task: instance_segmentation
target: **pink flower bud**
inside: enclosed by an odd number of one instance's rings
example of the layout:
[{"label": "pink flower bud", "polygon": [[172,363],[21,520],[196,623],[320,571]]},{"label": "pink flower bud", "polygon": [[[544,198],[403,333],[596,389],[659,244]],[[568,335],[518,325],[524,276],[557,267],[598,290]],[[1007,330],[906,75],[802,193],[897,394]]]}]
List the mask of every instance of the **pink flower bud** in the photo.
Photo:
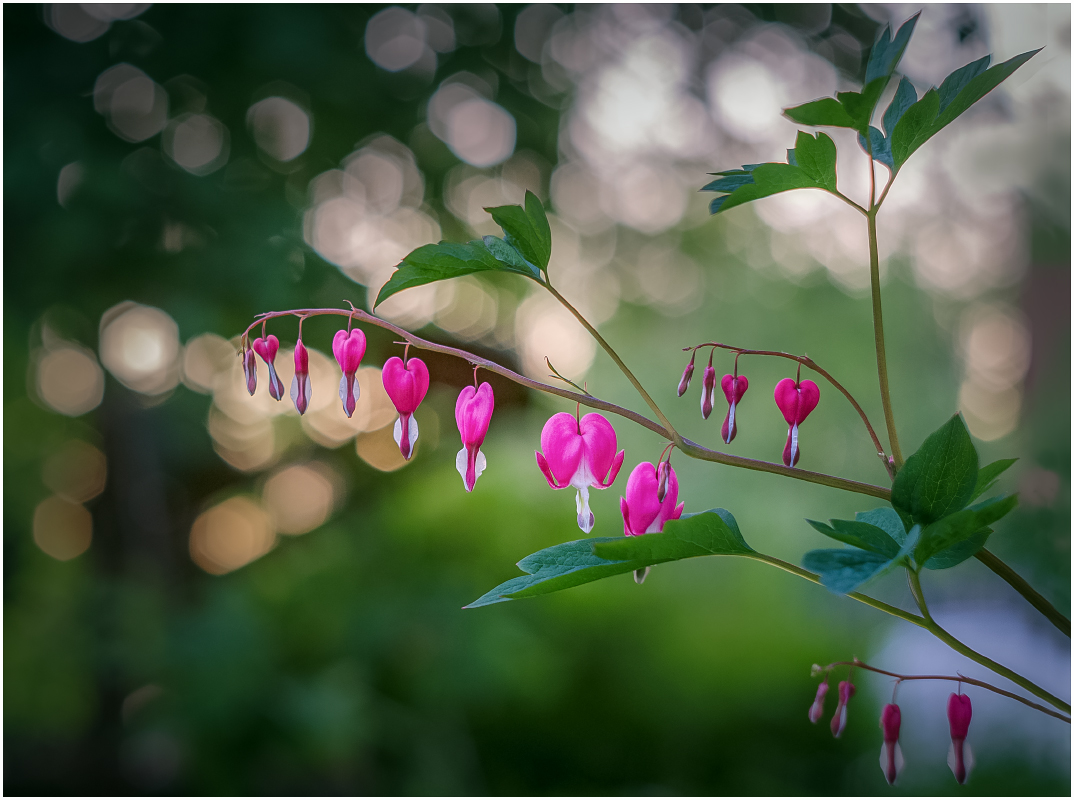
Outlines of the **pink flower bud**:
[{"label": "pink flower bud", "polygon": [[856,693],[856,688],[848,681],[840,681],[838,688],[838,700],[836,709],[831,721],[831,730],[834,737],[839,738],[845,729],[847,716],[847,705],[850,698]]},{"label": "pink flower bud", "polygon": [[343,374],[340,385],[339,393],[346,416],[351,417],[354,411],[360,392],[356,374],[366,350],[366,337],[360,329],[355,328],[349,332],[341,330],[335,334],[332,345],[333,353],[340,367]]},{"label": "pink flower bud", "polygon": [[670,467],[670,462],[660,461],[657,466],[657,474],[658,478],[657,491],[657,500],[662,503],[665,498],[667,490]]},{"label": "pink flower bud", "polygon": [[783,453],[783,463],[789,467],[797,464],[800,456],[798,441],[799,426],[819,403],[820,392],[817,384],[808,379],[797,382],[793,379],[788,378],[780,381],[775,388],[774,395],[776,403],[790,427],[787,441]]},{"label": "pink flower bud", "polygon": [[810,722],[816,724],[822,716],[825,698],[830,686],[826,680],[818,686],[816,696],[809,710],[808,715]]},{"label": "pink flower bud", "polygon": [[456,467],[463,480],[466,491],[472,492],[478,478],[485,468],[486,459],[480,448],[486,435],[494,408],[494,395],[490,385],[484,381],[477,390],[472,386],[465,386],[457,399],[455,415],[463,446],[456,457]]},{"label": "pink flower bud", "polygon": [[399,413],[394,429],[394,437],[404,458],[408,461],[413,454],[418,434],[418,426],[413,414],[426,395],[430,381],[428,369],[421,359],[411,357],[405,364],[399,357],[391,357],[385,364],[382,371],[382,379],[385,390]]},{"label": "pink flower bud", "polygon": [[576,503],[578,525],[584,533],[591,533],[596,520],[589,506],[589,488],[606,489],[615,481],[625,456],[625,451],[616,452],[617,442],[615,431],[606,418],[597,413],[590,413],[578,420],[569,413],[561,412],[554,415],[546,422],[541,435],[541,451],[535,452],[537,463],[548,483],[554,490],[572,486],[577,490]]},{"label": "pink flower bud", "polygon": [[252,348],[267,365],[269,372],[269,392],[271,397],[277,401],[281,400],[284,394],[284,389],[274,367],[274,361],[279,348],[279,341],[275,335],[270,335],[266,338],[258,338],[253,341]]},{"label": "pink flower bud", "polygon": [[296,343],[294,351],[295,373],[292,383],[290,394],[296,408],[303,415],[308,408],[311,397],[312,389],[309,375],[308,352],[300,338]]},{"label": "pink flower bud", "polygon": [[880,720],[884,741],[881,752],[880,763],[885,777],[890,786],[894,784],[898,774],[902,769],[904,761],[898,741],[901,722],[901,712],[899,706],[895,704],[887,704],[883,709]]},{"label": "pink flower bud", "polygon": [[256,357],[253,349],[247,349],[244,354],[243,359],[243,366],[245,374],[247,389],[252,397],[255,393],[257,382]]},{"label": "pink flower bud", "polygon": [[721,429],[722,440],[729,445],[737,433],[736,411],[738,403],[745,393],[748,387],[748,379],[744,376],[736,376],[728,374],[722,377],[721,386],[729,406],[729,410]]},{"label": "pink flower bud", "polygon": [[687,391],[691,381],[694,370],[694,362],[695,354],[692,354],[690,360],[683,373],[678,386],[677,393],[680,398]]},{"label": "pink flower bud", "polygon": [[663,501],[658,499],[658,479],[656,467],[649,462],[642,462],[635,467],[628,479],[626,488],[625,497],[621,497],[620,503],[624,524],[624,535],[631,536],[662,532],[667,521],[679,519],[683,513],[684,503],[676,504],[678,496],[678,482],[673,468],[667,465],[667,489]]},{"label": "pink flower bud", "polygon": [[708,419],[714,406],[714,396],[716,381],[716,371],[710,364],[705,369],[703,376],[703,384],[701,402],[701,408],[703,419]]},{"label": "pink flower bud", "polygon": [[951,739],[952,740],[948,756],[948,764],[959,784],[965,783],[975,763],[970,745],[965,742],[972,715],[972,707],[970,699],[967,695],[952,693],[949,698],[947,708]]}]

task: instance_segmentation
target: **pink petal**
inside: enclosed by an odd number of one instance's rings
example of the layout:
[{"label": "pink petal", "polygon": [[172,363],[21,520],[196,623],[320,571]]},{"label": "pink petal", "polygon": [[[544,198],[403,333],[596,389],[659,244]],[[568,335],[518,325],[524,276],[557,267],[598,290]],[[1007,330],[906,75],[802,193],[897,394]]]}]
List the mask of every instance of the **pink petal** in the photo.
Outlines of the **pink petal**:
[{"label": "pink petal", "polygon": [[584,457],[588,463],[590,472],[598,482],[609,473],[616,458],[617,441],[614,429],[608,420],[598,413],[589,413],[582,418],[579,424],[580,434],[584,444]]},{"label": "pink petal", "polygon": [[579,423],[572,414],[560,412],[551,417],[544,425],[541,436],[541,449],[551,472],[557,483],[563,486],[569,485],[580,467],[584,452],[584,441],[579,432]]},{"label": "pink petal", "polygon": [[539,451],[535,451],[537,463],[550,487],[557,490],[564,488],[569,484],[558,485],[546,459]]},{"label": "pink petal", "polygon": [[426,365],[418,358],[409,359],[405,365],[399,357],[392,357],[385,362],[382,372],[382,379],[385,390],[400,414],[412,414],[424,399],[429,385],[429,374]]},{"label": "pink petal", "polygon": [[456,421],[464,445],[479,448],[485,438],[494,408],[494,395],[490,385],[484,381],[476,391],[472,386],[463,387],[456,404]]},{"label": "pink petal", "polygon": [[820,393],[819,388],[816,383],[807,379],[801,381],[799,385],[800,401],[796,422],[801,424],[816,407],[819,403]]},{"label": "pink petal", "polygon": [[597,487],[602,489],[610,487],[615,481],[623,463],[625,458],[625,449],[617,454],[605,481],[597,483]]},{"label": "pink petal", "polygon": [[259,338],[255,339],[252,345],[253,350],[264,360],[266,364],[271,364],[276,356],[279,348],[279,341],[275,335],[269,335],[267,339]]},{"label": "pink petal", "polygon": [[[732,374],[722,376],[721,387],[728,403],[737,402],[742,398],[748,388],[748,381],[745,376],[738,376],[737,379]],[[734,396],[732,396],[732,386],[734,383]]]},{"label": "pink petal", "polygon": [[775,401],[788,424],[792,425],[797,421],[798,409],[800,401],[800,396],[797,385],[793,379],[787,378],[778,382],[774,391]]}]

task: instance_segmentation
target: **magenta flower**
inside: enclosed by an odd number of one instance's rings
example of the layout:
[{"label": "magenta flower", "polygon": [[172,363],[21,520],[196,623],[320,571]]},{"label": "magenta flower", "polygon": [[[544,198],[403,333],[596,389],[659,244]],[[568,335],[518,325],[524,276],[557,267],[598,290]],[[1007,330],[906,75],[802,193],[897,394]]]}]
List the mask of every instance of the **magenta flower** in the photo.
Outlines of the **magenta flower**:
[{"label": "magenta flower", "polygon": [[486,459],[480,448],[485,438],[494,408],[494,395],[490,385],[484,381],[477,390],[471,386],[464,387],[457,400],[455,415],[463,446],[457,455],[456,467],[462,478],[467,491],[472,492],[477,479],[486,467]]},{"label": "magenta flower", "polygon": [[816,724],[823,714],[824,703],[826,695],[829,689],[829,685],[827,679],[818,686],[817,692],[814,700],[809,710],[808,715],[810,722]]},{"label": "magenta flower", "polygon": [[275,335],[270,335],[266,338],[258,338],[253,341],[252,348],[267,365],[269,372],[269,392],[271,397],[277,401],[281,400],[284,394],[284,389],[274,367],[274,361],[279,348],[279,341]]},{"label": "magenta flower", "polygon": [[800,456],[800,450],[798,444],[798,432],[799,426],[819,403],[820,392],[817,384],[808,379],[797,382],[793,379],[788,378],[780,381],[775,388],[774,395],[776,403],[790,427],[787,441],[783,453],[783,463],[788,467],[796,465]]},{"label": "magenta flower", "polygon": [[951,739],[951,744],[948,756],[948,764],[959,784],[965,783],[975,763],[972,750],[965,741],[972,715],[972,705],[970,699],[967,695],[952,693],[949,698],[947,709]]},{"label": "magenta flower", "polygon": [[589,488],[605,489],[612,485],[623,463],[625,451],[616,452],[617,440],[613,426],[599,413],[589,413],[579,420],[569,413],[561,412],[554,415],[546,422],[541,435],[541,451],[535,452],[537,463],[548,483],[554,489],[573,487],[577,490],[576,503],[578,525],[583,532],[590,533],[596,522],[589,505]]},{"label": "magenta flower", "polygon": [[748,381],[745,376],[733,375],[729,374],[722,377],[721,385],[729,406],[729,410],[721,429],[722,440],[729,445],[737,433],[736,410],[738,403],[748,389]]},{"label": "magenta flower", "polygon": [[256,357],[253,349],[247,349],[243,356],[243,366],[245,374],[247,388],[252,397],[255,393],[257,382]]},{"label": "magenta flower", "polygon": [[703,380],[701,402],[701,408],[703,419],[708,419],[714,407],[714,396],[716,381],[716,372],[710,363],[705,369],[703,376]]},{"label": "magenta flower", "polygon": [[418,426],[413,414],[424,398],[428,390],[430,379],[428,369],[422,360],[417,358],[408,359],[405,363],[398,357],[392,357],[385,362],[382,372],[382,379],[385,390],[399,413],[399,417],[394,425],[394,437],[404,458],[408,461],[413,454],[418,435]]},{"label": "magenta flower", "polygon": [[353,414],[360,392],[356,374],[366,350],[366,338],[363,332],[356,328],[348,332],[344,330],[337,331],[333,339],[332,347],[334,355],[343,373],[339,390],[339,395],[343,404],[343,408],[348,418]]},{"label": "magenta flower", "polygon": [[295,373],[291,386],[290,395],[299,414],[304,414],[308,407],[311,397],[312,389],[309,375],[308,352],[300,338],[296,343],[294,351]]},{"label": "magenta flower", "polygon": [[901,723],[901,712],[899,706],[892,703],[884,706],[880,720],[884,740],[880,758],[880,763],[885,777],[889,785],[893,785],[904,764],[903,756],[898,742]]},{"label": "magenta flower", "polygon": [[628,478],[625,497],[621,497],[620,505],[624,523],[624,535],[631,536],[662,532],[666,521],[680,519],[685,504],[681,503],[676,506],[678,495],[678,482],[674,471],[669,462],[661,461],[659,467],[660,472],[667,472],[665,496],[662,501],[658,499],[658,486],[660,482],[657,468],[649,462],[643,462],[637,465]]},{"label": "magenta flower", "polygon": [[687,390],[690,384],[694,370],[694,362],[696,354],[695,350],[689,362],[684,371],[677,388],[678,397],[681,397]]},{"label": "magenta flower", "polygon": [[848,681],[840,681],[838,687],[838,700],[836,709],[831,721],[831,730],[834,737],[839,738],[845,729],[847,717],[847,705],[850,699],[856,692],[854,685]]}]

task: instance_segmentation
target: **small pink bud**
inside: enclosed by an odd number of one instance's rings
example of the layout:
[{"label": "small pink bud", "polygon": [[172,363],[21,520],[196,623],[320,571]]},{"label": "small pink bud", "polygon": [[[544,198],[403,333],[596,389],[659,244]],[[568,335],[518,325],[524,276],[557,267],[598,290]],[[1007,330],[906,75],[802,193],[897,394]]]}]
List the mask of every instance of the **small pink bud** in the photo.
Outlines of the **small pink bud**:
[{"label": "small pink bud", "polygon": [[716,371],[710,364],[705,369],[703,376],[703,385],[701,401],[701,408],[703,419],[708,419],[714,406],[714,396],[716,381]]},{"label": "small pink bud", "polygon": [[394,429],[394,438],[404,458],[408,461],[413,454],[418,434],[418,426],[413,414],[426,395],[430,381],[428,369],[421,359],[411,358],[405,363],[399,357],[391,357],[385,364],[382,371],[382,379],[385,390],[399,413]]},{"label": "small pink bud", "polygon": [[676,504],[678,497],[678,482],[673,468],[667,463],[667,488],[663,500],[658,499],[658,480],[656,467],[648,462],[642,462],[635,467],[628,479],[625,494],[620,501],[621,510],[624,522],[624,535],[631,536],[662,532],[667,521],[679,519],[683,513],[684,503]]},{"label": "small pink bud", "polygon": [[819,403],[820,392],[817,384],[808,379],[797,382],[793,379],[788,378],[780,381],[775,388],[774,395],[776,403],[790,427],[787,441],[783,453],[783,463],[788,467],[797,465],[800,455],[798,440],[799,426]]},{"label": "small pink bud", "polygon": [[580,529],[588,535],[596,522],[589,505],[589,488],[606,489],[614,483],[625,457],[625,451],[618,451],[616,434],[610,422],[599,413],[589,413],[579,420],[569,413],[559,411],[546,422],[541,435],[541,451],[535,452],[537,463],[548,483],[554,490],[573,486],[577,492],[576,499],[577,519]]},{"label": "small pink bud", "polygon": [[971,748],[965,740],[968,734],[968,730],[972,715],[972,707],[970,699],[967,695],[952,693],[949,698],[947,708],[951,739],[952,740],[948,756],[948,764],[959,784],[965,783],[975,763]]},{"label": "small pink bud", "polygon": [[277,401],[281,400],[284,394],[284,389],[274,367],[274,361],[279,348],[279,341],[275,335],[270,335],[266,338],[258,338],[253,341],[252,348],[267,365],[269,372],[269,392],[271,397]]},{"label": "small pink bud", "polygon": [[829,688],[827,679],[818,686],[816,695],[814,701],[810,707],[808,715],[810,722],[816,724],[823,715],[824,701]]},{"label": "small pink bud", "polygon": [[290,394],[296,408],[303,415],[308,408],[311,397],[312,389],[309,375],[308,352],[300,338],[296,343],[294,351],[295,372],[291,387]]},{"label": "small pink bud", "polygon": [[348,417],[352,416],[360,394],[360,390],[356,374],[366,350],[366,337],[360,329],[355,328],[349,332],[341,330],[335,334],[332,345],[333,353],[340,367],[343,374],[340,384],[339,394],[345,412]]},{"label": "small pink bud", "polygon": [[457,399],[455,415],[463,446],[456,457],[456,467],[462,478],[467,492],[472,492],[478,478],[486,467],[486,459],[480,448],[486,435],[494,408],[494,397],[491,385],[484,381],[477,390],[472,386],[465,386]]},{"label": "small pink bud", "polygon": [[729,405],[729,410],[721,429],[722,440],[729,445],[737,433],[736,411],[738,403],[742,398],[748,387],[748,379],[744,376],[737,376],[728,374],[722,377],[721,386]]},{"label": "small pink bud", "polygon": [[661,461],[657,466],[657,474],[658,478],[657,491],[657,498],[661,503],[664,501],[667,491],[670,462]]},{"label": "small pink bud", "polygon": [[895,704],[887,704],[883,709],[880,720],[884,741],[881,752],[880,763],[885,777],[890,786],[894,784],[898,774],[902,769],[904,761],[898,741],[901,722],[901,712],[899,706]]},{"label": "small pink bud", "polygon": [[682,397],[689,387],[694,370],[694,354],[692,354],[690,360],[683,373],[679,383],[677,391],[679,397]]},{"label": "small pink bud", "polygon": [[247,389],[252,397],[255,393],[257,382],[257,373],[255,352],[251,349],[247,349],[244,354],[243,359],[243,365],[245,374]]},{"label": "small pink bud", "polygon": [[839,738],[845,729],[847,717],[847,705],[850,698],[856,693],[856,688],[848,681],[840,681],[838,685],[838,700],[836,709],[831,721],[831,730],[834,737]]}]

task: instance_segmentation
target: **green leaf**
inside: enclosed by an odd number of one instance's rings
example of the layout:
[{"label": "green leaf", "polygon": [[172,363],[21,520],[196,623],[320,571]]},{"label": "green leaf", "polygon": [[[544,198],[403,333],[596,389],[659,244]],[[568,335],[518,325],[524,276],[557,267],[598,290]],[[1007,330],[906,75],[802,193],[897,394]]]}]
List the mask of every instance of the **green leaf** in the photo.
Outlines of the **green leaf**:
[{"label": "green leaf", "polygon": [[486,208],[498,225],[504,230],[506,241],[521,253],[526,260],[542,269],[547,268],[551,251],[551,232],[543,206],[538,198],[532,192],[526,191],[525,207],[513,205]]},{"label": "green leaf", "polygon": [[796,123],[813,127],[827,126],[832,127],[857,128],[856,122],[848,113],[841,103],[833,98],[822,98],[794,107],[784,109],[783,114]]},{"label": "green leaf", "polygon": [[914,551],[914,558],[919,564],[926,563],[934,556],[969,538],[985,527],[999,520],[1013,509],[1017,504],[1017,494],[990,499],[945,517],[925,527]]},{"label": "green leaf", "polygon": [[991,60],[991,55],[987,55],[956,70],[944,79],[937,91],[940,102],[939,109],[941,113],[954,101],[959,93],[966,88],[973,79],[987,70]]},{"label": "green leaf", "polygon": [[872,81],[882,77],[886,78],[891,76],[895,70],[911,37],[921,12],[917,13],[900,27],[893,39],[889,27],[885,26],[870,52],[866,68],[865,83],[868,84]]},{"label": "green leaf", "polygon": [[883,129],[889,139],[902,116],[910,106],[917,102],[917,93],[911,81],[904,77],[900,82],[895,95],[884,114],[882,120]]},{"label": "green leaf", "polygon": [[844,594],[850,593],[866,582],[884,572],[892,566],[892,561],[884,556],[855,548],[850,548],[815,550],[806,553],[803,560],[803,567],[819,574],[822,585],[835,593]]},{"label": "green leaf", "polygon": [[894,509],[887,507],[882,507],[866,512],[859,512],[855,514],[856,521],[867,523],[883,530],[901,546],[906,538],[906,529],[899,515]]},{"label": "green leaf", "polygon": [[900,549],[901,539],[897,542],[884,529],[866,522],[833,519],[830,526],[823,523],[807,519],[806,521],[815,529],[826,536],[861,549],[884,556],[888,559],[896,557]]},{"label": "green leaf", "polygon": [[796,164],[818,186],[832,192],[837,191],[836,180],[836,146],[828,134],[819,133],[815,136],[799,131],[793,157]]},{"label": "green leaf", "polygon": [[964,540],[941,551],[927,560],[923,566],[928,569],[935,570],[951,568],[974,556],[985,544],[993,530],[987,527],[979,530]]},{"label": "green leaf", "polygon": [[853,122],[852,127],[860,133],[864,133],[868,127],[874,110],[889,80],[889,76],[883,76],[867,82],[861,92],[847,92],[837,93],[837,99],[846,111],[848,116]]},{"label": "green leaf", "polygon": [[1004,459],[998,460],[987,465],[979,470],[976,484],[969,502],[971,502],[987,492],[994,486],[998,477],[1019,459]]},{"label": "green leaf", "polygon": [[897,172],[912,153],[933,135],[932,127],[939,112],[939,99],[935,89],[929,89],[919,100],[906,109],[890,135],[892,154]]},{"label": "green leaf", "polygon": [[618,574],[627,573],[659,563],[700,556],[717,555],[748,555],[754,552],[744,541],[734,517],[723,508],[684,516],[679,520],[667,522],[664,532],[634,537],[608,537],[578,540],[546,548],[523,559],[517,564],[526,574],[503,583],[465,607],[474,608],[514,599],[551,593]]},{"label": "green leaf", "polygon": [[873,159],[885,165],[890,170],[894,171],[894,166],[890,150],[890,141],[886,139],[881,131],[871,125],[869,131],[871,139],[871,151],[865,137],[860,134],[858,136],[858,141],[859,145],[866,154],[871,154]]},{"label": "green leaf", "polygon": [[928,437],[917,452],[910,456],[897,474],[892,489],[892,504],[899,510],[910,514],[915,521],[928,525],[965,507],[971,499],[978,475],[978,457],[962,418],[956,414],[943,426]]},{"label": "green leaf", "polygon": [[498,261],[511,267],[516,271],[536,279],[540,277],[540,270],[524,258],[518,250],[506,241],[490,235],[485,235],[482,239],[484,246]]}]

